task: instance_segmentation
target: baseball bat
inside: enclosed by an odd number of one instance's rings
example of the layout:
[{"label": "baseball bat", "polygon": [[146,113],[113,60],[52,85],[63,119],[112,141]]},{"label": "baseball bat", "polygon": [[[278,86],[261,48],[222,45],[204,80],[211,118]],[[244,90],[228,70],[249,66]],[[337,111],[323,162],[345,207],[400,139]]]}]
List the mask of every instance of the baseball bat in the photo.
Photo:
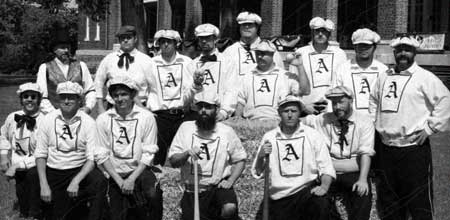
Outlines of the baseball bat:
[{"label": "baseball bat", "polygon": [[198,164],[197,160],[194,160],[194,220],[200,220],[199,205],[199,200],[198,177]]},{"label": "baseball bat", "polygon": [[269,220],[269,184],[270,176],[269,178],[270,173],[269,166],[269,154],[266,154],[265,157],[265,161],[264,178],[264,190],[263,209],[263,220]]}]

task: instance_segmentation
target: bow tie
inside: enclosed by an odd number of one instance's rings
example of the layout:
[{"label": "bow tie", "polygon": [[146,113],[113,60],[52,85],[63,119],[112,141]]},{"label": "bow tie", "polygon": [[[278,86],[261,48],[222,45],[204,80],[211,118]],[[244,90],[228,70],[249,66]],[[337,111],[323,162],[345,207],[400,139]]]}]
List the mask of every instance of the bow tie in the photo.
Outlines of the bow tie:
[{"label": "bow tie", "polygon": [[348,142],[345,136],[348,132],[349,126],[350,121],[346,119],[343,119],[338,121],[341,129],[341,132],[339,134],[339,141],[341,153],[341,157],[342,156],[344,148],[344,142],[346,146],[347,144],[348,146]]},{"label": "bow tie", "polygon": [[201,56],[200,61],[202,62],[217,61],[217,57],[214,53],[213,55],[207,55]]},{"label": "bow tie", "polygon": [[27,115],[23,115],[15,114],[14,117],[14,119],[17,124],[17,128],[23,127],[25,123],[28,130],[33,130],[36,124],[36,119],[33,117]]},{"label": "bow tie", "polygon": [[247,54],[247,58],[250,58],[254,64],[256,62],[251,52],[251,45],[249,44],[242,44],[243,48],[246,50]]},{"label": "bow tie", "polygon": [[123,53],[119,56],[118,67],[121,68],[124,66],[124,58],[125,60],[125,65],[127,71],[129,67],[129,64],[134,62],[134,57],[132,56],[128,53]]}]

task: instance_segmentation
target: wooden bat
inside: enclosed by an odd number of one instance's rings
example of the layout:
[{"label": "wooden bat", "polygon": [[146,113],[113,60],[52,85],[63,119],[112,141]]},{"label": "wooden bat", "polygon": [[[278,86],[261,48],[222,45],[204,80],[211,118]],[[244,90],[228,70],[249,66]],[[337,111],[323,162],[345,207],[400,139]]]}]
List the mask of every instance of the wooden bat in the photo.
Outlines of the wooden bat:
[{"label": "wooden bat", "polygon": [[198,177],[198,161],[196,160],[194,160],[194,220],[200,220],[199,205],[199,200]]},{"label": "wooden bat", "polygon": [[269,174],[270,176],[269,163],[269,154],[267,154],[265,155],[265,159],[264,180],[264,190],[263,209],[263,220],[269,220],[269,186],[270,182],[269,181],[270,179]]}]

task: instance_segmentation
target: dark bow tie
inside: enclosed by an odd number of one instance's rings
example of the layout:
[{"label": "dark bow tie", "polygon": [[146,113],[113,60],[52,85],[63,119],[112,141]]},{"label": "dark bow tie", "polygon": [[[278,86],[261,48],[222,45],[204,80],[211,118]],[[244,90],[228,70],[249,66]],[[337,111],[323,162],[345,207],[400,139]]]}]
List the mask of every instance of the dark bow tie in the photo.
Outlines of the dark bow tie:
[{"label": "dark bow tie", "polygon": [[25,123],[28,130],[33,130],[36,124],[36,119],[33,117],[27,115],[23,115],[15,114],[14,117],[14,119],[17,124],[17,128],[23,127]]},{"label": "dark bow tie", "polygon": [[121,68],[124,66],[124,59],[125,61],[125,65],[127,71],[129,67],[129,64],[134,62],[134,57],[132,56],[128,53],[123,53],[119,56],[118,67]]},{"label": "dark bow tie", "polygon": [[201,56],[200,61],[202,62],[217,61],[217,57],[214,53],[213,55],[207,55]]},{"label": "dark bow tie", "polygon": [[243,48],[246,50],[247,54],[247,58],[250,58],[254,64],[255,62],[255,60],[251,52],[251,45],[249,44],[242,44]]},{"label": "dark bow tie", "polygon": [[348,132],[349,126],[350,121],[346,119],[342,119],[338,121],[339,123],[340,129],[341,127],[341,132],[339,134],[339,141],[341,153],[341,157],[343,155],[344,145],[348,145],[348,142],[345,136]]}]

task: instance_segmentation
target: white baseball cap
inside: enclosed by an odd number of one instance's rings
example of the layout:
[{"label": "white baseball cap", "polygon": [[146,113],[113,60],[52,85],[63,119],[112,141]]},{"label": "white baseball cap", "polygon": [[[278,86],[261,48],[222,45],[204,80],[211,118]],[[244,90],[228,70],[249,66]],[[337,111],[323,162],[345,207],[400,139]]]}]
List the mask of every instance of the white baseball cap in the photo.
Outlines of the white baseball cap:
[{"label": "white baseball cap", "polygon": [[26,91],[33,91],[38,93],[42,95],[42,91],[37,83],[33,83],[29,82],[20,85],[18,90],[15,92],[19,95]]},{"label": "white baseball cap", "polygon": [[390,45],[394,48],[402,44],[411,46],[417,48],[421,45],[420,44],[413,36],[401,36],[396,38],[395,38],[392,40]]},{"label": "white baseball cap", "polygon": [[195,29],[195,35],[196,37],[205,36],[214,35],[214,36],[218,37],[220,32],[218,28],[215,26],[211,24],[207,23],[199,25]]},{"label": "white baseball cap", "polygon": [[107,84],[108,90],[111,86],[116,85],[123,85],[133,90],[139,90],[139,86],[137,84],[134,80],[127,76],[116,76],[109,80]]},{"label": "white baseball cap", "polygon": [[324,28],[330,32],[335,29],[333,28],[335,27],[333,22],[331,20],[327,19],[326,20],[320,17],[314,17],[310,22],[309,24],[311,29],[315,29]]},{"label": "white baseball cap", "polygon": [[369,29],[365,28],[361,29],[359,29],[355,31],[352,35],[352,43],[355,44],[375,44],[379,43],[380,39],[381,39],[379,35],[375,32]]},{"label": "white baseball cap", "polygon": [[83,95],[83,89],[78,83],[70,82],[72,81],[67,81],[65,82],[59,83],[57,86],[56,92],[58,95],[61,94],[75,94],[81,96]]},{"label": "white baseball cap", "polygon": [[178,31],[168,29],[164,29],[156,32],[154,36],[155,41],[157,41],[161,38],[165,38],[175,40],[178,42],[181,42],[181,37]]},{"label": "white baseball cap", "polygon": [[254,13],[252,13],[245,11],[246,12],[242,12],[237,16],[236,20],[238,24],[251,23],[255,23],[259,25],[262,23],[262,20],[260,16]]}]

